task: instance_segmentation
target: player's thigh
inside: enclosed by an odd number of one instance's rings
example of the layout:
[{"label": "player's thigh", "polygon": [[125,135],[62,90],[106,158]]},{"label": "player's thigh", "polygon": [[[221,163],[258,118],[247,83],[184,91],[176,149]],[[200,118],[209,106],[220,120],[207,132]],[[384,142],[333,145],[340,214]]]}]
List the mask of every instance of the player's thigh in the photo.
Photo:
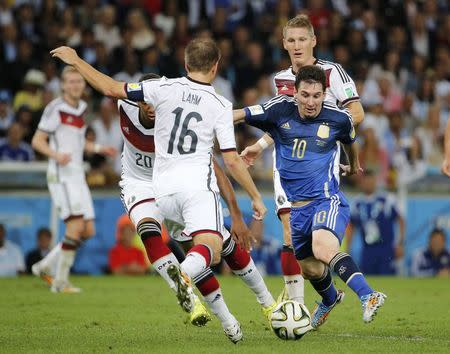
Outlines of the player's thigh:
[{"label": "player's thigh", "polygon": [[281,220],[281,215],[285,213],[289,213],[289,212],[291,208],[291,204],[287,199],[286,193],[282,187],[278,170],[274,169],[273,173],[274,193],[275,209],[277,215]]},{"label": "player's thigh", "polygon": [[82,216],[73,216],[65,219],[64,224],[65,222],[65,236],[72,239],[79,240],[82,238],[84,232],[85,226],[85,222]]},{"label": "player's thigh", "polygon": [[311,236],[312,228],[312,221],[314,213],[314,209],[312,203],[301,207],[294,207],[291,209],[290,222],[291,235],[292,239],[292,244],[294,251],[297,260],[302,260],[313,256],[312,247],[312,234]]},{"label": "player's thigh", "polygon": [[144,182],[138,181],[122,180],[120,183],[120,196],[123,204],[134,225],[137,226],[142,219],[147,218],[152,218],[161,224],[163,220],[163,218],[156,204],[155,195],[152,184]]},{"label": "player's thigh", "polygon": [[65,183],[60,182],[58,183],[49,183],[48,186],[49,191],[53,205],[56,209],[59,216],[65,222],[70,219],[77,217],[83,217],[83,214],[81,210],[81,205],[79,202],[79,198],[75,195],[69,190],[70,186]]},{"label": "player's thigh", "polygon": [[346,199],[342,193],[339,193],[332,196],[328,199],[322,201],[316,205],[316,209],[314,214],[312,230],[313,230],[313,250],[316,257],[326,262],[330,253],[337,252],[344,237],[346,228],[350,218],[350,209]]},{"label": "player's thigh", "polygon": [[302,269],[302,274],[304,278],[309,279],[316,279],[322,276],[323,274],[325,269],[325,265],[314,257],[308,257],[299,261]]}]

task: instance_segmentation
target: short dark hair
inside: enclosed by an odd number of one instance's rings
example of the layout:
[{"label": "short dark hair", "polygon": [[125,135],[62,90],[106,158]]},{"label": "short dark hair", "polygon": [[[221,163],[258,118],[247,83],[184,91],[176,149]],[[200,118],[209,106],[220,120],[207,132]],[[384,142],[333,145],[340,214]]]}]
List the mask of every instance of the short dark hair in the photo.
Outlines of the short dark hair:
[{"label": "short dark hair", "polygon": [[430,236],[430,240],[433,236],[437,235],[441,235],[444,239],[446,239],[446,235],[443,229],[436,227],[431,231]]},{"label": "short dark hair", "polygon": [[301,82],[306,82],[311,84],[314,83],[321,83],[323,88],[324,93],[326,89],[326,76],[324,70],[318,66],[314,65],[310,65],[300,68],[300,69],[296,76],[295,87],[298,91],[299,86]]},{"label": "short dark hair", "polygon": [[194,72],[199,72],[206,73],[210,71],[214,64],[218,62],[220,58],[220,51],[216,43],[212,39],[208,39],[196,38],[188,43],[185,49],[185,63],[188,70]]},{"label": "short dark hair", "polygon": [[39,238],[43,236],[44,235],[48,236],[50,239],[52,236],[50,229],[46,227],[40,227],[42,228],[38,229],[37,234],[37,238]]},{"label": "short dark hair", "polygon": [[161,77],[160,75],[153,73],[146,73],[148,74],[144,74],[139,78],[139,82],[140,82],[153,79],[160,79]]}]

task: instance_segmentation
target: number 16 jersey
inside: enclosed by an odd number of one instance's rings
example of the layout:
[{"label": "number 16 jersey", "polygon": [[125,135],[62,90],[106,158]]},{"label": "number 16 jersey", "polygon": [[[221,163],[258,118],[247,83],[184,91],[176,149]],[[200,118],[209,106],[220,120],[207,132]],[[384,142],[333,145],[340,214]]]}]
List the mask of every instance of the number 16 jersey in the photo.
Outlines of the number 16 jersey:
[{"label": "number 16 jersey", "polygon": [[179,192],[207,190],[218,191],[212,163],[212,157],[214,140],[216,136],[222,152],[236,150],[231,102],[215,92],[214,88],[209,84],[198,82],[186,77],[171,79],[164,78],[147,80],[140,83],[126,84],[125,89],[129,99],[135,101],[143,101],[155,107],[155,137],[156,157],[153,180],[157,198]]}]

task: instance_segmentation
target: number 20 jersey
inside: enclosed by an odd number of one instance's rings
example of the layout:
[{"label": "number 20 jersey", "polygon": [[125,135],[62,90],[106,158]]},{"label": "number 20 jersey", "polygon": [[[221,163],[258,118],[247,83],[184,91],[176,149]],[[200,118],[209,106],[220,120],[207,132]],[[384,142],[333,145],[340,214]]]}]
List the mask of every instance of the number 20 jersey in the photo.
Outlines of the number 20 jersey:
[{"label": "number 20 jersey", "polygon": [[135,101],[144,101],[155,107],[155,137],[156,157],[153,180],[157,198],[179,192],[207,190],[218,191],[212,163],[213,146],[215,137],[217,138],[221,151],[230,151],[236,149],[231,102],[215,92],[211,85],[199,82],[186,77],[171,79],[163,78],[159,79],[147,80],[140,83],[126,84],[125,88],[128,98]]},{"label": "number 20 jersey", "polygon": [[118,109],[119,113],[121,130],[124,140],[123,152],[121,157],[122,167],[122,181],[135,180],[144,181],[148,183],[152,183],[153,173],[153,167],[155,156],[154,129],[147,129],[142,126],[139,120],[139,108],[136,103],[126,100],[118,100]]}]

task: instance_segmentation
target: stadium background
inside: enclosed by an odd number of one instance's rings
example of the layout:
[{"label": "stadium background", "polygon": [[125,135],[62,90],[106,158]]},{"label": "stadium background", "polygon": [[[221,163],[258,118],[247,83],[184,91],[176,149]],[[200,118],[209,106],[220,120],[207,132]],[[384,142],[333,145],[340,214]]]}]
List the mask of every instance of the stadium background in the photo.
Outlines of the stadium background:
[{"label": "stadium background", "polygon": [[[103,72],[123,81],[135,81],[142,73],[153,72],[170,77],[185,75],[182,50],[189,39],[198,36],[216,38],[222,51],[220,75],[214,83],[217,91],[231,100],[238,107],[264,102],[273,95],[271,80],[274,73],[289,66],[289,60],[282,46],[282,27],[287,20],[298,13],[308,13],[318,35],[315,57],[340,63],[355,80],[366,114],[366,121],[358,130],[364,167],[377,171],[379,184],[397,195],[406,216],[406,253],[403,269],[407,269],[412,253],[426,245],[429,232],[436,226],[450,232],[450,183],[438,172],[443,156],[443,131],[449,115],[450,99],[450,57],[449,46],[450,20],[447,1],[358,1],[350,0],[318,1],[225,1],[157,1],[12,1],[2,0],[0,4],[0,25],[2,35],[0,41],[0,135],[11,139],[11,126],[16,126],[16,136],[22,137],[25,144],[30,142],[44,106],[58,94],[61,63],[50,58],[48,51],[60,45],[71,45],[87,61]],[[6,226],[8,239],[20,245],[24,253],[35,246],[37,228],[50,225],[61,237],[61,224],[55,222],[45,184],[45,164],[40,156],[35,156],[23,145],[28,154],[23,162],[0,160],[0,222]],[[114,222],[123,211],[118,196],[117,180],[120,163],[103,159],[98,156],[86,156],[89,184],[93,187],[97,218],[97,236],[83,247],[77,259],[75,270],[82,273],[98,274],[104,270],[108,251],[114,243]],[[105,137],[101,131],[102,121],[114,126],[117,118],[113,102],[88,89],[85,95],[89,103],[90,139],[120,145],[114,134]],[[271,157],[268,151],[251,172],[264,193],[269,210],[273,210],[271,179]],[[264,238],[281,246],[281,229],[275,215],[270,212],[265,222]],[[240,150],[260,137],[260,132],[246,126],[237,126],[236,133]],[[344,190],[355,196],[357,180],[343,179]],[[244,211],[249,211],[248,199],[241,197],[240,203]],[[353,251],[357,256],[359,239],[355,237]]]}]

